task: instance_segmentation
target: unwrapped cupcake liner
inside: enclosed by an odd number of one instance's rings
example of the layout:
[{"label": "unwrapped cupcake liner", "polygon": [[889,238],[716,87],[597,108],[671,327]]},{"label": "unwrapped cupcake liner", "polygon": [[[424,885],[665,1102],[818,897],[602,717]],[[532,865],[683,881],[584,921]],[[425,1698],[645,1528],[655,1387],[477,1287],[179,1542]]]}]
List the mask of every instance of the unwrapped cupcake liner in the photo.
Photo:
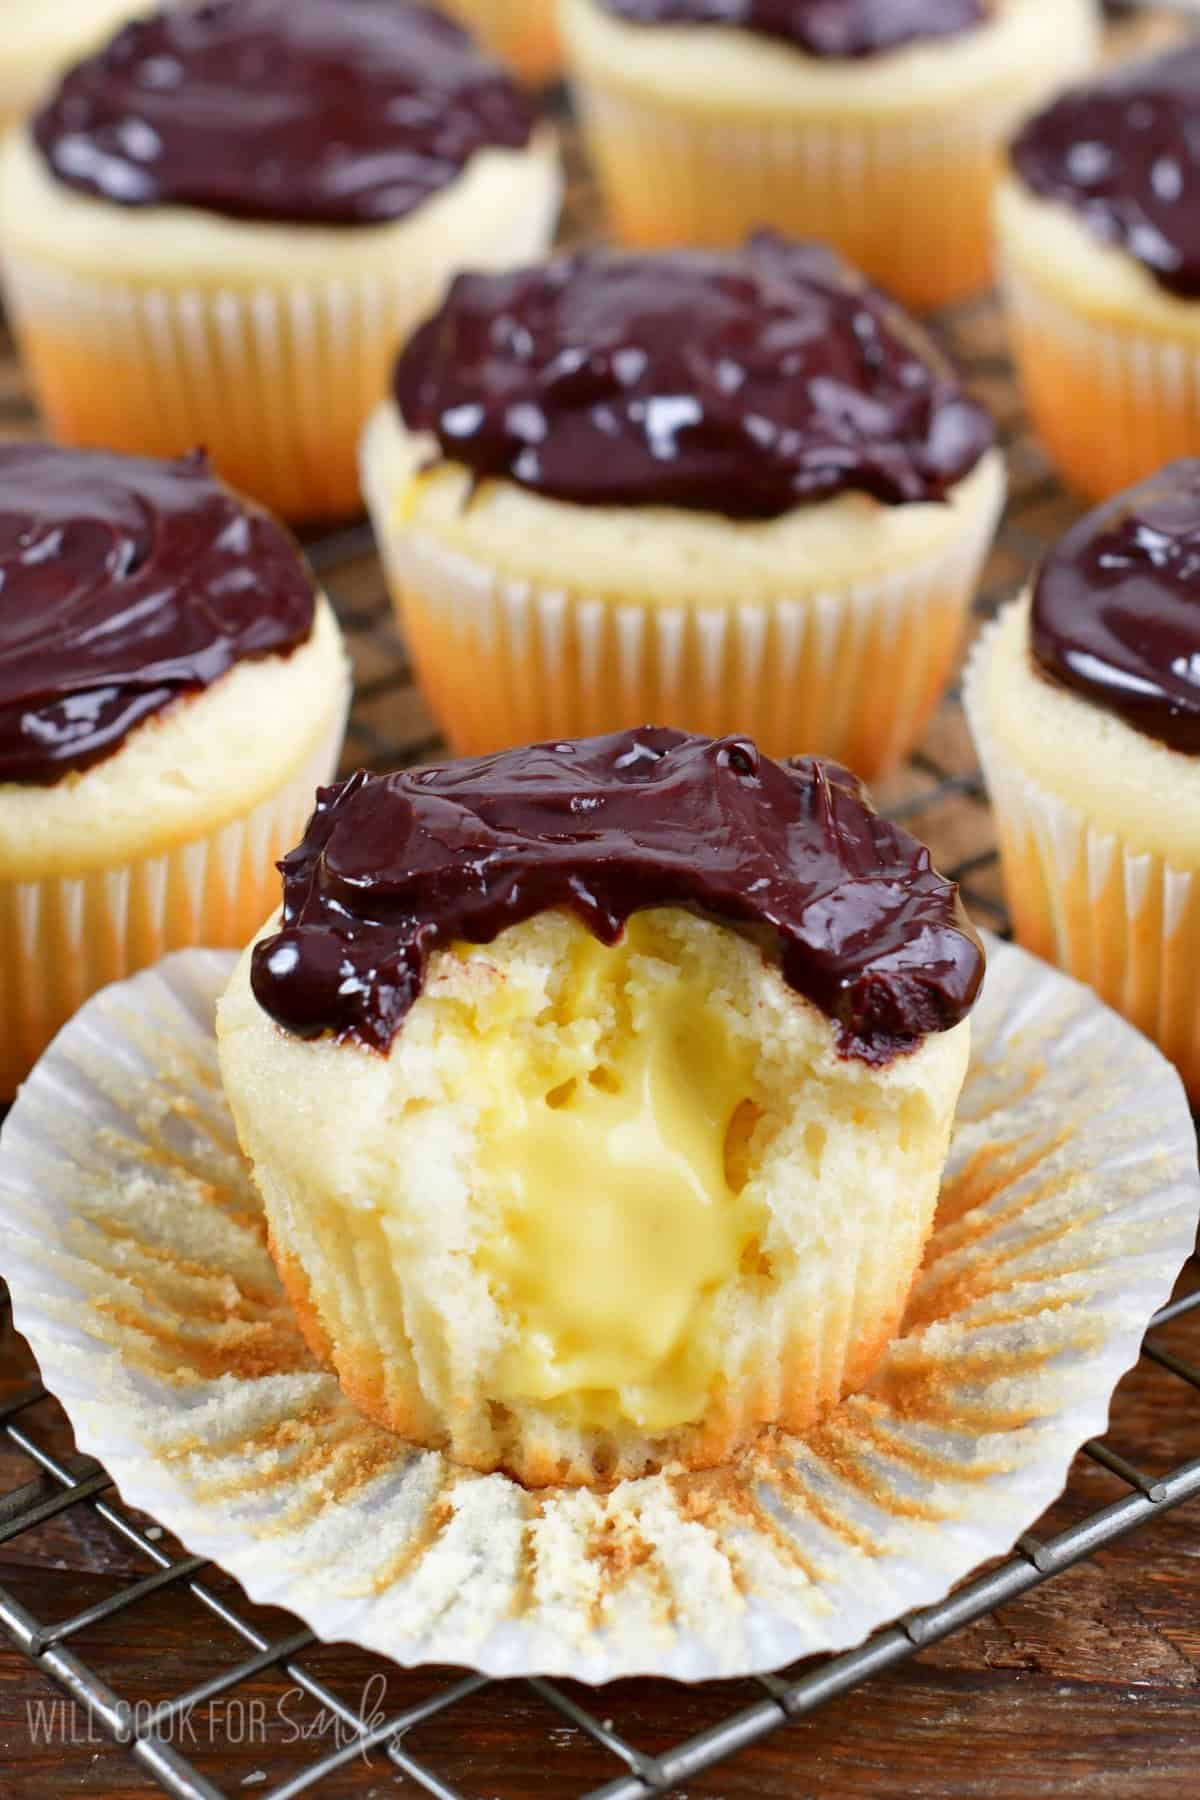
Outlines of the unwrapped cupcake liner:
[{"label": "unwrapped cupcake liner", "polygon": [[532,84],[548,82],[557,74],[561,61],[557,14],[558,0],[448,0],[445,9],[470,30],[483,47],[509,64],[524,81]]},{"label": "unwrapped cupcake liner", "polygon": [[967,298],[988,286],[992,267],[991,201],[1000,151],[1022,110],[1021,98],[944,111],[932,119],[835,120],[780,116],[751,120],[674,107],[666,95],[652,101],[607,82],[597,71],[576,70],[585,133],[619,237],[639,245],[736,244],[761,227],[831,243],[863,272],[909,306],[926,311]]},{"label": "unwrapped cupcake liner", "polygon": [[157,962],[167,952],[194,945],[239,946],[250,939],[278,902],[277,860],[299,840],[313,806],[316,787],[330,780],[336,769],[345,727],[344,704],[330,729],[285,782],[245,814],[159,854],[82,874],[23,881],[0,879],[0,1099],[10,1098],[45,1046],[86,999],[106,985]]},{"label": "unwrapped cupcake liner", "polygon": [[5,254],[4,277],[7,304],[42,413],[54,438],[68,444],[160,456],[179,455],[202,444],[222,478],[287,519],[300,520],[350,517],[361,510],[356,444],[365,421],[386,391],[396,349],[436,304],[458,258],[477,266],[508,266],[543,254],[552,236],[558,201],[557,178],[547,173],[544,203],[485,225],[481,238],[450,242],[442,255],[367,273],[333,257],[328,280],[289,282],[283,265],[276,286],[149,285],[115,271],[101,280],[23,251]]},{"label": "unwrapped cupcake liner", "polygon": [[867,1392],[845,1400],[804,1436],[769,1433],[726,1468],[685,1477],[669,1472],[605,1489],[527,1492],[504,1475],[476,1476],[365,1423],[309,1355],[265,1250],[262,1215],[219,1084],[212,1012],[235,958],[184,952],[94,998],[59,1037],[24,1088],[0,1138],[0,1266],[10,1285],[15,1320],[72,1420],[80,1448],[102,1459],[129,1504],[149,1510],[196,1553],[219,1561],[258,1602],[286,1605],[324,1639],[353,1641],[403,1663],[452,1662],[499,1676],[555,1674],[597,1682],[644,1672],[690,1680],[738,1676],[847,1647],[908,1609],[932,1603],[984,1559],[1004,1552],[1058,1494],[1077,1446],[1104,1429],[1112,1392],[1194,1242],[1200,1198],[1193,1127],[1178,1077],[1155,1049],[1081,987],[1012,947],[995,942],[934,1234],[903,1325]]},{"label": "unwrapped cupcake liner", "polygon": [[1078,308],[1066,305],[1009,258],[1004,275],[1011,345],[1027,404],[1040,440],[1066,480],[1083,495],[1099,501],[1143,480],[1174,459],[1200,455],[1200,334],[1170,333],[1160,327],[1142,330],[1134,316],[1103,318],[1088,314],[1084,295]]},{"label": "unwrapped cupcake liner", "polygon": [[1027,948],[1095,989],[1101,998],[1155,1042],[1179,1070],[1194,1104],[1200,1107],[1200,881],[1194,872],[1179,869],[1157,854],[1132,849],[1117,834],[1099,829],[1084,813],[1018,768],[989,729],[979,684],[987,647],[986,636],[972,659],[965,690],[969,719],[996,814],[1006,891],[1017,939]]},{"label": "unwrapped cupcake liner", "polygon": [[809,752],[836,758],[868,780],[897,763],[917,742],[954,668],[970,601],[994,532],[1003,495],[1001,483],[934,554],[885,575],[803,593],[804,571],[798,569],[794,593],[763,601],[731,597],[724,605],[614,598],[585,585],[553,586],[498,572],[400,519],[387,491],[367,494],[397,613],[429,705],[458,753],[475,754],[526,742],[603,733],[660,720],[711,736],[747,730],[770,756]]}]

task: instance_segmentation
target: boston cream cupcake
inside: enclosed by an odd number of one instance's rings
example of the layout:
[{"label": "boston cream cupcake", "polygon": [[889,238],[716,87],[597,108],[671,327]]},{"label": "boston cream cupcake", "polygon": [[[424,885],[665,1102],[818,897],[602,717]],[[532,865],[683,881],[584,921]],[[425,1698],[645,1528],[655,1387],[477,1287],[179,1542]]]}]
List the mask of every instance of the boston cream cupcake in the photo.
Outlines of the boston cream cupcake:
[{"label": "boston cream cupcake", "polygon": [[139,10],[135,0],[5,0],[0,12],[0,130],[23,117],[41,97],[44,90],[60,70]]},{"label": "boston cream cupcake", "polygon": [[382,390],[394,346],[433,303],[464,258],[491,268],[539,253],[551,233],[560,185],[555,150],[515,86],[449,19],[405,0],[218,0],[197,9],[168,9],[131,25],[69,74],[0,164],[0,231],[8,301],[39,399],[53,433],[65,442],[168,455],[205,443],[220,474],[291,518],[330,516],[357,511],[356,437]]},{"label": "boston cream cupcake", "polygon": [[997,811],[1009,899],[1020,942],[1094,986],[1101,996],[1155,1040],[1180,1069],[1194,1104],[1200,1105],[1200,461],[1180,462],[1082,520],[1049,555],[1029,595],[1008,609],[981,642],[966,683],[968,710]]},{"label": "boston cream cupcake", "polygon": [[432,708],[457,750],[473,753],[540,738],[611,730],[661,716],[712,735],[748,730],[773,755],[805,750],[837,757],[868,777],[898,759],[918,737],[956,658],[961,622],[1003,500],[1003,465],[986,416],[964,394],[910,320],[823,250],[761,234],[737,252],[576,256],[505,276],[464,275],[399,357],[390,401],[376,413],[365,442],[364,487],[411,650]]},{"label": "boston cream cupcake", "polygon": [[336,767],[347,702],[347,669],[333,617],[287,532],[213,479],[200,455],[170,463],[11,444],[0,449],[0,1097],[8,1098],[51,1037],[90,993],[183,945],[238,945],[262,922],[272,904],[273,864],[306,817],[314,785]]},{"label": "boston cream cupcake", "polygon": [[474,33],[483,46],[512,66],[523,80],[533,85],[548,82],[558,74],[561,58],[558,27],[558,0],[442,0],[442,9],[458,19]]},{"label": "boston cream cupcake", "polygon": [[913,838],[876,815],[845,770],[808,761],[781,768],[746,741],[646,729],[382,778],[361,774],[323,793],[301,845],[285,859],[283,912],[240,963],[217,1017],[225,1086],[267,1210],[272,1251],[308,1339],[361,1409],[405,1437],[481,1470],[507,1469],[530,1485],[636,1476],[666,1462],[700,1468],[726,1459],[764,1424],[800,1429],[868,1377],[897,1326],[930,1226],[969,1042],[968,1013],[983,975],[982,952],[956,897]]},{"label": "boston cream cupcake", "polygon": [[618,231],[634,244],[730,244],[758,225],[827,240],[910,305],[928,309],[960,299],[988,285],[991,266],[990,198],[1002,148],[1021,117],[1092,62],[1097,36],[1095,0],[564,0],[565,44],[591,147]]},{"label": "boston cream cupcake", "polygon": [[1027,125],[1012,146],[1010,174],[999,191],[997,214],[1014,349],[1036,426],[1047,449],[1069,481],[1092,498],[1104,498],[1151,474],[1172,457],[1200,453],[1200,39],[1186,47],[1069,93]]}]

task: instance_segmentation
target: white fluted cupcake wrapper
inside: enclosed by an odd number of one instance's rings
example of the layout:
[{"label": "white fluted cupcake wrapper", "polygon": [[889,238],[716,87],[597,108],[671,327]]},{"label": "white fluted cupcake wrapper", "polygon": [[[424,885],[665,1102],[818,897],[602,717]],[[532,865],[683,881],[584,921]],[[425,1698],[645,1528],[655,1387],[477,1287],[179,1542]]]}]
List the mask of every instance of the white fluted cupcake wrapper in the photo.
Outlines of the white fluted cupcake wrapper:
[{"label": "white fluted cupcake wrapper", "polygon": [[1102,499],[1146,478],[1174,459],[1200,454],[1200,337],[1139,328],[1133,317],[1095,318],[1083,306],[1069,307],[1009,261],[1003,276],[1013,351],[1036,429],[1047,450],[1069,482],[1086,495]]},{"label": "white fluted cupcake wrapper", "polygon": [[591,72],[579,69],[577,85],[585,131],[619,235],[637,244],[738,243],[751,231],[768,226],[791,236],[826,240],[907,305],[926,310],[966,298],[987,285],[992,271],[990,204],[998,157],[1022,110],[1022,98],[949,111],[934,119],[823,120],[784,115],[755,121],[706,114],[698,105],[684,110],[609,86]]},{"label": "white fluted cupcake wrapper", "polygon": [[992,537],[1001,498],[998,489],[993,503],[977,509],[957,534],[928,559],[888,575],[761,602],[731,599],[721,606],[616,600],[579,587],[551,587],[497,572],[395,519],[385,495],[368,495],[393,597],[428,703],[456,749],[466,754],[547,738],[590,735],[657,721],[713,735],[745,730],[772,756],[809,752],[836,758],[869,779],[899,761],[916,743],[953,670],[970,601]]},{"label": "white fluted cupcake wrapper", "polygon": [[80,1448],[103,1459],[127,1502],[153,1512],[195,1552],[219,1560],[257,1601],[289,1606],[321,1637],[354,1641],[403,1662],[449,1662],[504,1676],[556,1673],[594,1682],[645,1672],[692,1680],[746,1674],[852,1644],[883,1622],[938,1598],[982,1560],[1006,1551],[1060,1490],[1075,1449],[1105,1426],[1111,1394],[1194,1241],[1200,1198],[1192,1123],[1178,1077],[1155,1050],[1082,988],[1013,948],[995,942],[934,1236],[904,1324],[868,1394],[847,1399],[804,1437],[771,1437],[724,1469],[678,1481],[666,1473],[601,1492],[551,1489],[531,1496],[503,1475],[474,1476],[365,1424],[308,1355],[263,1246],[259,1207],[219,1085],[212,1012],[235,959],[187,952],[96,997],[61,1035],[24,1089],[0,1136],[0,1267],[11,1288],[15,1320],[72,1419]]},{"label": "white fluted cupcake wrapper", "polygon": [[1135,850],[1020,769],[990,731],[980,689],[989,633],[984,635],[971,660],[963,689],[968,716],[996,814],[1008,900],[1019,942],[1095,989],[1101,999],[1150,1037],[1178,1068],[1195,1103],[1200,1105],[1200,878],[1157,855]]},{"label": "white fluted cupcake wrapper", "polygon": [[460,256],[474,267],[506,266],[542,255],[553,233],[559,198],[558,172],[546,159],[524,176],[531,200],[519,218],[512,209],[420,261],[411,255],[394,268],[334,262],[327,280],[290,279],[285,265],[272,285],[155,284],[115,269],[101,280],[63,264],[8,250],[4,263],[4,296],[42,412],[57,440],[71,444],[166,456],[205,446],[218,472],[232,485],[290,520],[353,516],[361,507],[356,445],[364,422],[385,393],[395,352],[436,303]]},{"label": "white fluted cupcake wrapper", "polygon": [[278,902],[279,879],[274,862],[298,841],[313,807],[316,787],[333,778],[345,730],[344,707],[327,733],[286,782],[241,817],[157,855],[78,876],[0,882],[0,1098],[9,1098],[56,1032],[87,998],[108,984],[157,962],[166,952],[196,945],[237,947],[247,942]]}]

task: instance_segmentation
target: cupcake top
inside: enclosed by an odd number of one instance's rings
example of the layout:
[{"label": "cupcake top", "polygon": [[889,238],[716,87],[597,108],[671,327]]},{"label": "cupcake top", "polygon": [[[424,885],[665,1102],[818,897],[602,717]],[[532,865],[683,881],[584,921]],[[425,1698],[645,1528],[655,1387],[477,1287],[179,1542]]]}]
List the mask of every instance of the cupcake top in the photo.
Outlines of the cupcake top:
[{"label": "cupcake top", "polygon": [[306,1038],[326,1033],[386,1052],[423,987],[432,954],[457,942],[490,943],[506,928],[554,908],[571,911],[602,943],[615,944],[634,912],[679,905],[763,934],[779,957],[784,979],[837,1023],[841,1052],[881,1065],[966,1016],[983,981],[983,954],[953,885],[934,872],[924,846],[873,811],[856,779],[838,766],[805,759],[781,767],[743,739],[714,740],[667,729],[645,728],[588,740],[543,744],[417,772],[377,777],[362,773],[322,792],[302,844],[283,860],[284,902],[280,929],[254,947],[251,980],[259,1004],[286,1030]]},{"label": "cupcake top", "polygon": [[310,637],[318,594],[291,537],[268,516],[245,503],[213,477],[202,454],[168,462],[30,444],[0,446],[0,782],[50,785],[115,753],[135,728],[185,695],[210,687],[238,661],[288,653]]},{"label": "cupcake top", "polygon": [[918,43],[955,36],[983,24],[994,10],[994,0],[602,0],[607,10],[631,22],[648,25],[689,24],[725,25],[786,42],[813,56],[836,59],[868,57]]},{"label": "cupcake top", "polygon": [[1200,298],[1200,38],[1180,50],[1117,71],[1092,84],[1071,90],[1027,123],[1012,145],[1011,161],[1022,182],[1037,196],[1069,207],[1096,236],[1136,259],[1164,289],[1185,298]]},{"label": "cupcake top", "polygon": [[975,466],[994,440],[990,419],[939,364],[936,350],[899,308],[823,248],[760,233],[739,250],[635,255],[581,254],[511,273],[460,275],[435,314],[412,337],[395,365],[394,396],[406,428],[433,433],[446,459],[464,465],[478,478],[503,477],[548,498],[585,504],[670,505],[747,518],[774,518],[801,504],[856,489],[888,504],[939,500]]},{"label": "cupcake top", "polygon": [[1147,735],[1182,753],[1200,757],[1200,459],[1175,462],[1146,482],[1082,518],[1047,558],[1035,583],[1031,614],[1031,644],[1036,667]]},{"label": "cupcake top", "polygon": [[500,67],[485,58],[460,28],[429,7],[392,0],[213,0],[209,5],[172,7],[126,26],[103,49],[71,70],[33,121],[33,138],[57,180],[88,194],[128,207],[181,205],[239,218],[311,224],[361,224],[402,218],[453,181],[476,151],[490,146],[520,148],[528,142],[534,121],[529,104]]}]

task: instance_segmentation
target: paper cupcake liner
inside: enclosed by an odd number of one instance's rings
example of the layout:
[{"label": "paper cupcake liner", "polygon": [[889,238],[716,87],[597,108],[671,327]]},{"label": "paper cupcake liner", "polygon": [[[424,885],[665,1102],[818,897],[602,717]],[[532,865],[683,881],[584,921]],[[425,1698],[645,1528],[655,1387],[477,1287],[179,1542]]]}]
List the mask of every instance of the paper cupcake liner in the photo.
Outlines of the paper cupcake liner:
[{"label": "paper cupcake liner", "polygon": [[888,1619],[935,1600],[985,1558],[1005,1552],[1060,1491],[1076,1447],[1104,1428],[1112,1391],[1194,1242],[1200,1198],[1194,1132],[1178,1077],[1155,1050],[1082,988],[1011,947],[995,943],[934,1235],[905,1320],[868,1393],[842,1402],[821,1426],[799,1437],[771,1434],[725,1469],[684,1478],[663,1474],[601,1491],[526,1492],[505,1477],[466,1473],[363,1422],[308,1355],[263,1244],[262,1217],[218,1083],[212,1010],[235,959],[216,953],[186,952],[94,998],[58,1038],[22,1092],[0,1139],[0,1263],[11,1287],[15,1320],[72,1420],[80,1448],[102,1458],[128,1504],[151,1511],[196,1553],[218,1560],[258,1602],[287,1605],[324,1639],[353,1641],[400,1661],[463,1664],[497,1676],[556,1674],[597,1682],[644,1672],[692,1680],[742,1675],[851,1645]]},{"label": "paper cupcake liner", "polygon": [[1152,475],[1170,461],[1200,454],[1200,339],[1138,328],[1136,318],[1100,319],[1087,315],[1085,295],[1078,310],[1064,304],[1010,260],[1004,274],[1011,346],[1037,435],[1066,480],[1082,494],[1094,500],[1104,499]]},{"label": "paper cupcake liner", "polygon": [[507,62],[525,82],[533,84],[549,83],[557,74],[561,64],[561,49],[557,24],[557,0],[445,0],[444,9],[466,26],[485,49]]},{"label": "paper cupcake liner", "polygon": [[0,883],[0,1099],[10,1098],[46,1045],[87,998],[109,983],[156,963],[166,952],[199,944],[236,947],[248,941],[277,904],[279,881],[274,862],[296,843],[312,810],[316,787],[330,780],[336,769],[345,727],[344,707],[331,730],[285,784],[240,818],[162,853],[74,877]]},{"label": "paper cupcake liner", "polygon": [[1078,809],[1020,770],[987,727],[984,704],[978,690],[987,643],[986,634],[973,656],[964,688],[968,715],[996,814],[1006,892],[1017,938],[1025,947],[1092,987],[1104,1001],[1154,1041],[1179,1070],[1195,1106],[1200,1107],[1200,879],[1152,853],[1132,850],[1117,834],[1101,830]]},{"label": "paper cupcake liner", "polygon": [[804,572],[797,569],[797,592],[765,602],[731,600],[722,606],[615,599],[582,585],[554,587],[499,573],[397,520],[386,493],[367,494],[393,598],[428,703],[458,753],[474,754],[541,739],[602,733],[660,720],[712,736],[748,730],[769,755],[815,752],[840,760],[868,780],[898,762],[916,743],[954,668],[972,595],[994,531],[1003,494],[998,489],[934,555],[884,576],[803,593]]},{"label": "paper cupcake liner", "polygon": [[585,134],[618,235],[635,245],[739,244],[750,231],[768,226],[793,237],[820,239],[837,247],[859,268],[909,306],[927,311],[964,299],[989,285],[992,267],[991,199],[1000,151],[1022,110],[1022,97],[976,108],[955,107],[933,120],[817,121],[781,116],[751,122],[672,108],[669,98],[647,102],[581,67],[577,87]]},{"label": "paper cupcake liner", "polygon": [[336,261],[326,282],[286,284],[285,268],[276,287],[155,286],[114,275],[101,281],[21,252],[5,256],[5,296],[22,354],[49,431],[60,443],[171,457],[203,444],[220,474],[233,486],[291,520],[334,519],[362,510],[356,451],[363,424],[386,391],[395,350],[434,306],[459,260],[503,267],[541,255],[552,236],[558,189],[551,173],[546,174],[546,203],[494,225],[494,241],[460,236],[439,258],[368,273]]}]

